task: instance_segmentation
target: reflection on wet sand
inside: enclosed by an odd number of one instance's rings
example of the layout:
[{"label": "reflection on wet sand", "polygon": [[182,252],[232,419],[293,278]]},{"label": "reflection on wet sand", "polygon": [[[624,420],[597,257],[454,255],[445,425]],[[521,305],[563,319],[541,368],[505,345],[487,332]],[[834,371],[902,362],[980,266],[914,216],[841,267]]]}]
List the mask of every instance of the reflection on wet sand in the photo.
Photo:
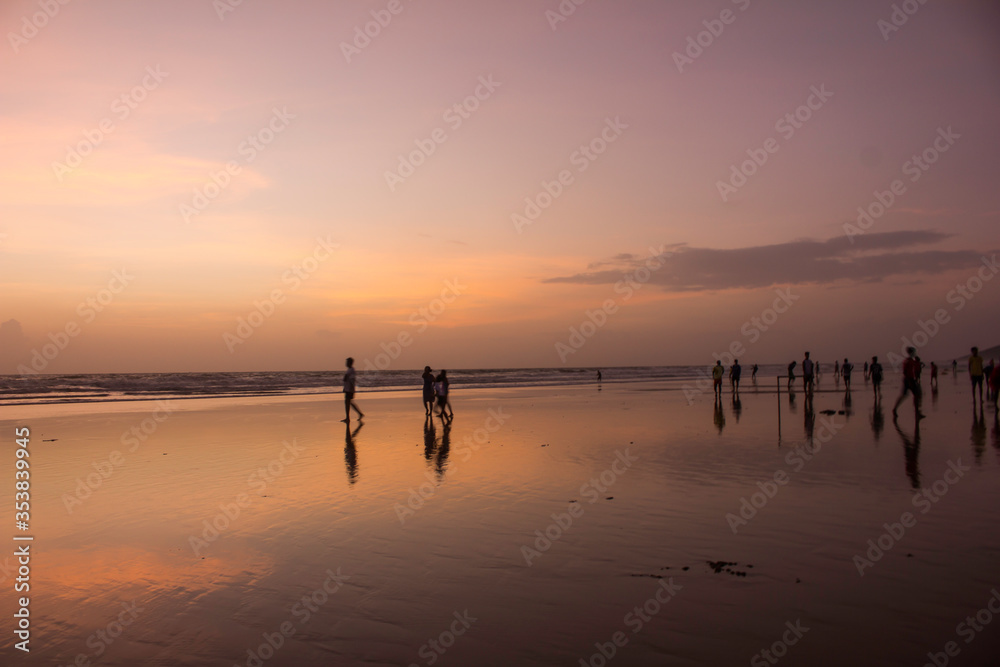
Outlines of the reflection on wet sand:
[{"label": "reflection on wet sand", "polygon": [[[817,627],[795,665],[898,664],[928,648],[928,636],[979,607],[1000,540],[989,527],[1000,498],[1000,456],[983,456],[977,474],[933,508],[861,583],[850,566],[852,556],[903,510],[911,510],[911,488],[936,479],[947,461],[967,458],[967,399],[944,384],[939,411],[920,424],[895,425],[904,449],[905,477],[899,475],[897,450],[871,447],[886,425],[879,400],[871,406],[871,421],[837,422],[835,442],[825,441],[824,418],[842,405],[842,393],[817,392],[802,399],[804,431],[825,447],[736,537],[720,518],[779,469],[798,473],[787,455],[804,442],[797,415],[784,422],[796,399],[763,392],[731,397],[729,427],[723,399],[713,402],[713,427],[706,429],[707,394],[689,410],[680,391],[650,391],[611,384],[603,394],[587,389],[524,390],[508,398],[482,391],[460,414],[482,414],[502,400],[516,426],[499,430],[474,451],[463,449],[483,420],[417,424],[410,397],[365,398],[374,420],[345,430],[343,459],[328,400],[302,398],[199,409],[193,400],[70,515],[61,498],[136,418],[109,413],[104,420],[59,416],[37,420],[32,429],[56,439],[39,450],[38,541],[48,545],[39,569],[37,627],[47,641],[33,657],[38,664],[72,664],[76,655],[90,652],[86,640],[134,599],[143,612],[99,660],[108,667],[148,664],[247,664],[247,650],[261,646],[261,636],[291,619],[298,631],[266,665],[411,664],[456,608],[487,618],[448,651],[448,664],[579,664],[579,656],[614,629],[591,620],[620,621],[623,612],[650,598],[649,577],[674,577],[687,594],[663,610],[650,630],[634,636],[616,664],[662,664],[664,639],[693,664],[737,664],[769,642],[793,612]],[[595,500],[530,568],[518,549],[579,499],[578,486],[606,469],[619,449],[642,463]],[[311,613],[308,627],[290,614],[295,605],[341,567],[351,581]],[[731,545],[753,558],[744,578],[721,581],[706,559],[736,558]],[[991,438],[1000,455],[1000,423],[974,415],[975,443]],[[622,399],[631,419],[609,424],[605,410],[610,399]],[[786,427],[787,449],[773,448],[776,404]],[[297,440],[302,456],[278,467],[284,439]],[[912,624],[878,625],[902,605],[912,612]],[[265,488],[248,487],[248,477],[271,467]],[[725,610],[752,607],[761,625]],[[366,447],[366,483],[359,483],[359,447]],[[0,644],[0,664],[13,663],[10,641]],[[190,536],[207,536],[208,545],[193,554]],[[539,620],[523,614],[534,607],[552,611]],[[548,641],[510,640],[528,632]],[[993,648],[985,635],[970,650]],[[505,585],[483,585],[492,576]]]},{"label": "reflection on wet sand", "polygon": [[870,415],[870,423],[875,442],[878,443],[882,432],[885,426],[885,419],[880,398],[877,394],[874,400],[872,409]]},{"label": "reflection on wet sand", "polygon": [[914,433],[912,437],[905,433],[896,420],[894,420],[894,426],[902,441],[904,446],[904,454],[906,474],[910,480],[912,489],[921,489],[920,478],[919,461],[920,443],[920,420],[916,418],[914,428]]},{"label": "reflection on wet sand", "polygon": [[971,430],[971,441],[973,448],[975,460],[977,464],[982,464],[982,457],[986,447],[987,433],[987,429],[982,404],[978,404],[978,412],[975,402],[973,408],[973,422]]},{"label": "reflection on wet sand", "polygon": [[358,462],[355,439],[362,428],[364,424],[359,422],[357,427],[352,433],[350,424],[345,424],[345,445],[344,452],[347,477],[350,484],[355,484],[358,479]]},{"label": "reflection on wet sand", "polygon": [[424,457],[428,465],[433,465],[438,480],[443,479],[447,471],[449,452],[450,454],[452,419],[441,418],[442,424],[442,434],[438,440],[434,416],[429,416],[425,418],[424,429]]},{"label": "reflection on wet sand", "polygon": [[813,440],[815,425],[815,414],[813,400],[813,392],[806,392],[804,402],[804,429],[806,437],[809,443],[812,444]]},{"label": "reflection on wet sand", "polygon": [[726,422],[721,397],[717,396],[714,402],[714,412],[713,419],[720,436],[722,435]]}]

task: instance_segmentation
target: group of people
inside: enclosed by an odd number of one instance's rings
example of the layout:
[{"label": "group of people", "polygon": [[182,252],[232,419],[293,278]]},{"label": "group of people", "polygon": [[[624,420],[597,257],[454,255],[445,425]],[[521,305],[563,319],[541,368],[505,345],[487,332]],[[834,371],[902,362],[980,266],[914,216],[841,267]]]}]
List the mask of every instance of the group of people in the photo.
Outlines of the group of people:
[{"label": "group of people", "polygon": [[[810,352],[807,351],[801,365],[803,376],[803,388],[807,393],[812,391],[821,373],[820,364],[813,361],[810,357]],[[877,356],[873,356],[871,362],[865,361],[863,365],[863,376],[865,381],[872,380],[876,396],[880,395],[880,387],[883,377],[883,370]],[[852,377],[855,366],[848,358],[844,358],[843,363],[838,360],[834,362],[834,377],[838,382],[843,379],[846,391],[851,391]],[[796,378],[795,369],[799,364],[796,360],[788,363],[788,388],[791,389]]]},{"label": "group of people", "polygon": [[[422,378],[423,382],[422,395],[426,416],[436,415],[449,421],[455,416],[449,398],[449,381],[445,369],[435,376],[430,366],[425,366]],[[984,384],[986,400],[992,400],[996,407],[1000,393],[1000,365],[991,360],[987,366],[976,347],[972,347],[968,363],[974,401],[978,388],[980,404],[984,401]],[[924,366],[913,347],[907,347],[907,356],[902,365],[903,378],[902,391],[892,410],[894,420],[898,415],[898,409],[908,396],[913,396],[915,415],[918,420],[925,416],[920,409],[922,394],[920,380]],[[356,375],[353,358],[347,358],[343,386],[345,402],[345,423],[350,423],[352,409],[357,412],[359,421],[365,416],[353,400],[356,390]],[[864,380],[871,380],[876,401],[880,400],[884,371],[877,356],[872,356],[870,364],[867,360],[863,365]],[[810,358],[810,352],[806,351],[801,365],[804,391],[810,395],[813,390],[821,367]],[[838,359],[834,365],[834,377],[844,380],[846,392],[850,392],[854,366],[846,357],[841,365]],[[712,370],[714,392],[717,399],[721,399],[722,382],[727,370],[718,360]],[[743,369],[736,358],[728,370],[733,393],[738,392]],[[792,390],[797,362],[793,360],[788,366],[788,388]],[[938,365],[931,361],[931,386],[936,388],[938,377]],[[756,380],[759,367],[756,363],[752,367],[752,380]],[[957,360],[952,362],[953,372],[957,370]],[[603,375],[598,370],[597,376],[599,384]]]},{"label": "group of people", "polygon": [[[721,398],[722,390],[722,381],[725,374],[725,369],[722,364],[719,359],[712,370],[714,392],[717,398]],[[742,374],[742,368],[738,359],[734,359],[734,363],[729,367],[729,377],[731,388],[734,393],[738,392]],[[755,382],[759,367],[756,363],[752,367],[751,380]]]},{"label": "group of people", "polygon": [[435,377],[430,366],[425,366],[422,377],[423,383],[422,394],[423,402],[428,418],[434,414],[435,401],[439,409],[438,416],[449,421],[455,416],[449,400],[449,382],[446,371],[443,370]]},{"label": "group of people", "polygon": [[[437,415],[449,421],[455,416],[449,398],[449,382],[446,371],[443,370],[435,377],[430,366],[425,366],[422,378],[423,382],[422,397],[427,417],[435,415],[434,407],[436,402],[438,408]],[[364,417],[364,413],[358,407],[354,401],[357,383],[354,365],[354,359],[349,357],[345,362],[347,369],[343,378],[343,390],[345,402],[345,419],[340,421],[350,424],[352,408],[357,413],[359,422]]]}]

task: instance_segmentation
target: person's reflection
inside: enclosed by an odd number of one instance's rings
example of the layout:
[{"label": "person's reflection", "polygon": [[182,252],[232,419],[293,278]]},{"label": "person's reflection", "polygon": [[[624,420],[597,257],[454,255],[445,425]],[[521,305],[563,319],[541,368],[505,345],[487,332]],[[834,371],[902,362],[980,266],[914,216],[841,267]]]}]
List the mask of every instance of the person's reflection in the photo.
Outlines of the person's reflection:
[{"label": "person's reflection", "polygon": [[1000,410],[994,412],[994,424],[992,429],[993,445],[997,450],[1000,450]]},{"label": "person's reflection", "polygon": [[443,426],[440,447],[437,452],[435,467],[436,472],[439,480],[443,478],[447,471],[448,459],[450,451],[451,427],[451,419],[443,422]]},{"label": "person's reflection", "polygon": [[938,383],[934,382],[931,386],[931,390],[932,406],[936,406],[938,401]]},{"label": "person's reflection", "polygon": [[732,412],[737,424],[739,423],[742,411],[742,402],[738,392],[733,395],[732,402]]},{"label": "person's reflection", "polygon": [[788,393],[789,411],[794,415],[797,411],[797,405],[795,401],[796,395],[794,391],[790,389]]},{"label": "person's reflection", "polygon": [[878,442],[881,434],[884,429],[884,414],[881,403],[877,394],[870,415],[870,423],[875,441]]},{"label": "person's reflection", "polygon": [[920,445],[920,419],[915,419],[914,434],[911,439],[900,427],[897,420],[894,420],[894,426],[902,441],[904,446],[904,453],[906,473],[910,480],[912,489],[920,489],[919,453]]},{"label": "person's reflection", "polygon": [[815,424],[815,413],[813,407],[813,399],[812,392],[807,392],[805,396],[804,405],[804,428],[806,436],[809,442],[812,444]]},{"label": "person's reflection", "polygon": [[436,446],[436,432],[433,415],[426,415],[424,425],[424,457],[428,463],[432,460]]},{"label": "person's reflection", "polygon": [[844,395],[843,405],[846,421],[849,421],[851,416],[854,414],[853,407],[852,395],[850,389],[848,388]]},{"label": "person's reflection", "polygon": [[352,434],[350,424],[345,424],[345,448],[344,450],[346,470],[349,483],[352,485],[357,482],[358,474],[358,463],[355,442],[355,438],[364,425],[360,421]]},{"label": "person's reflection", "polygon": [[714,423],[719,432],[719,435],[721,435],[725,426],[726,421],[723,409],[722,401],[720,396],[716,396],[714,403]]},{"label": "person's reflection", "polygon": [[971,441],[973,446],[975,459],[977,464],[981,464],[981,458],[986,447],[987,431],[983,410],[983,406],[980,402],[977,409],[975,402],[973,408],[973,423],[971,433]]}]

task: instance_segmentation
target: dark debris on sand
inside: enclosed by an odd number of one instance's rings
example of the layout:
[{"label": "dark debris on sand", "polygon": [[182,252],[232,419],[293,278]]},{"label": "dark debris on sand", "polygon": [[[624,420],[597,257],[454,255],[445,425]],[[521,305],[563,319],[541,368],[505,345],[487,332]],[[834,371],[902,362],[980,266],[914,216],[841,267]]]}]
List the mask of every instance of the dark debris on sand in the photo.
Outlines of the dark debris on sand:
[{"label": "dark debris on sand", "polygon": [[[733,576],[746,578],[748,574],[745,569],[734,569],[742,566],[737,562],[723,561],[706,561],[710,570],[716,574],[725,573]],[[665,575],[649,574],[632,574],[629,576],[638,577],[648,577],[662,579]],[[749,569],[754,569],[754,564],[746,564],[741,567]],[[692,566],[682,566],[681,570],[686,572],[690,570]],[[670,570],[671,566],[663,566],[659,570]]]}]

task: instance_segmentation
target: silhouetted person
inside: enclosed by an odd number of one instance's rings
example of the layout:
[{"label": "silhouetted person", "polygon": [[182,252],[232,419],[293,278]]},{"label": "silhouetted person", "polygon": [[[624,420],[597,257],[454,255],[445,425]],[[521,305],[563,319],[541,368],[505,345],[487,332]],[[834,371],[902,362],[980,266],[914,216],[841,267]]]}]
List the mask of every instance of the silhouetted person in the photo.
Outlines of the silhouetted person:
[{"label": "silhouetted person", "polygon": [[853,370],[853,364],[851,364],[847,358],[845,358],[841,370],[845,385],[845,390],[849,392],[851,387],[851,378]]},{"label": "silhouetted person", "polygon": [[877,401],[880,401],[882,395],[881,388],[883,380],[883,367],[878,361],[878,357],[873,355],[870,370],[870,375],[872,382],[874,395]]},{"label": "silhouetted person", "polygon": [[722,390],[722,380],[725,370],[721,363],[721,361],[717,360],[716,364],[712,369],[713,385],[714,395],[719,398],[721,398]]},{"label": "silhouetted person", "polygon": [[422,398],[425,409],[426,415],[431,416],[435,400],[434,377],[431,367],[426,366],[422,375],[423,386],[422,387]]},{"label": "silhouetted person", "polygon": [[810,393],[813,389],[814,377],[814,363],[810,358],[810,353],[806,350],[804,359],[802,363],[803,379],[803,388],[806,393]]},{"label": "silhouetted person", "polygon": [[358,420],[362,419],[364,415],[353,401],[356,389],[356,372],[354,368],[354,359],[349,357],[346,361],[347,370],[344,376],[343,381],[345,404],[345,418],[342,422],[349,423],[352,407],[358,414]]},{"label": "silhouetted person", "polygon": [[448,379],[446,371],[442,370],[435,380],[435,391],[437,396],[438,406],[440,410],[439,415],[442,419],[446,418],[450,420],[454,415],[450,402],[450,383]]},{"label": "silhouetted person", "polygon": [[992,358],[984,368],[984,377],[983,384],[985,385],[986,393],[986,400],[989,401],[992,397],[992,393],[990,380],[995,366],[994,360]]},{"label": "silhouetted person", "polygon": [[738,392],[742,369],[737,358],[735,359],[733,364],[730,369],[730,376],[732,389],[734,392]]},{"label": "silhouetted person", "polygon": [[597,380],[598,384],[600,384],[602,380],[602,374],[601,370],[597,370]]},{"label": "silhouetted person", "polygon": [[925,416],[920,410],[921,394],[921,390],[919,382],[920,364],[919,360],[914,356],[916,351],[914,347],[907,347],[908,358],[903,363],[903,386],[902,391],[893,408],[892,412],[894,421],[897,419],[898,415],[897,411],[899,406],[904,400],[908,394],[912,393],[916,419],[920,419]]},{"label": "silhouetted person", "polygon": [[751,378],[752,382],[756,383],[756,378],[759,368],[759,366],[755,363],[752,367],[752,374]]},{"label": "silhouetted person", "polygon": [[865,360],[863,367],[863,377],[866,382],[870,377],[870,371],[869,362]]},{"label": "silhouetted person", "polygon": [[358,478],[358,462],[355,441],[356,436],[364,424],[360,422],[352,434],[349,423],[345,425],[345,447],[344,451],[345,459],[345,463],[348,480],[351,485],[355,484]]},{"label": "silhouetted person", "polygon": [[968,362],[968,366],[971,380],[973,400],[975,401],[976,388],[979,387],[979,399],[982,404],[983,400],[983,391],[984,369],[983,359],[979,354],[978,347],[972,347],[970,356]]},{"label": "silhouetted person", "polygon": [[788,387],[791,391],[795,378],[794,370],[797,364],[797,361],[792,361],[788,366]]},{"label": "silhouetted person", "polygon": [[901,429],[897,421],[894,420],[894,426],[902,441],[904,446],[904,450],[905,470],[913,489],[921,489],[919,463],[920,439],[920,421],[917,419],[914,426],[914,436],[911,438]]},{"label": "silhouetted person", "polygon": [[840,372],[840,368],[839,361],[835,361],[834,374],[835,377],[839,376]]}]

